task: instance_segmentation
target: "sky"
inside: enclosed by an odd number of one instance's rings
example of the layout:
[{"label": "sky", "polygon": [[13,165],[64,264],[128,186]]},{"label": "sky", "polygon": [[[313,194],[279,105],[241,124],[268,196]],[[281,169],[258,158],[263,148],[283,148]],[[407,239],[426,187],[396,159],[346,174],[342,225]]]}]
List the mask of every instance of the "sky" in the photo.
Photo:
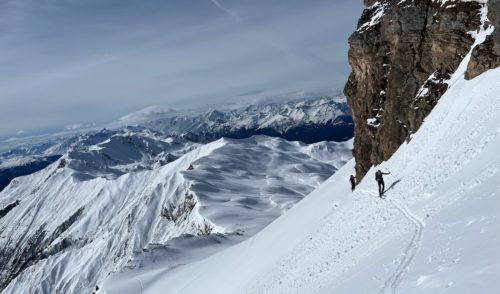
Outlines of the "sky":
[{"label": "sky", "polygon": [[276,96],[341,90],[350,71],[347,59],[348,37],[355,29],[362,7],[362,0],[116,0],[0,0],[0,137],[13,137],[60,129],[71,129],[114,121],[127,114],[152,105],[160,105],[176,108],[195,108],[228,103],[241,103]]}]

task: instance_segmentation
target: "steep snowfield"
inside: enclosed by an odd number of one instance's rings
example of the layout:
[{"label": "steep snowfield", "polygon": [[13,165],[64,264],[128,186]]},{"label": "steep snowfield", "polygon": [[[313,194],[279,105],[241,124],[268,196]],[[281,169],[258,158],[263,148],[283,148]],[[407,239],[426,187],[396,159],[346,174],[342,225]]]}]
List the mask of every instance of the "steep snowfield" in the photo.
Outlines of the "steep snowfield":
[{"label": "steep snowfield", "polygon": [[[498,214],[500,203],[500,69],[489,71],[470,81],[463,80],[463,65],[450,82],[450,88],[409,143],[403,145],[389,161],[371,170],[352,194],[347,179],[354,169],[352,161],[294,207],[250,239],[200,261],[154,273],[138,274],[126,282],[142,288],[133,288],[129,293],[388,293],[498,293],[498,280],[500,274],[500,221]],[[379,199],[373,173],[378,168],[392,172],[386,179],[386,199]],[[112,287],[105,287],[104,293],[115,293]],[[120,293],[127,293],[124,288]]]},{"label": "steep snowfield", "polygon": [[[352,143],[318,143],[311,147],[297,142],[289,142],[282,139],[259,136],[243,140],[221,139],[194,149],[170,163],[157,161],[168,152],[185,151],[185,146],[168,139],[156,141],[149,137],[142,137],[135,135],[117,134],[104,141],[67,154],[45,169],[31,175],[15,179],[0,195],[0,286],[6,287],[2,293],[89,293],[111,273],[127,267],[142,266],[140,259],[150,251],[156,252],[172,241],[174,246],[183,242],[194,242],[193,248],[202,248],[204,243],[223,243],[234,244],[252,235],[277,217],[320,184],[351,158],[350,151]],[[325,164],[318,160],[322,155],[338,159]],[[191,241],[189,235],[196,236],[198,242]]]}]

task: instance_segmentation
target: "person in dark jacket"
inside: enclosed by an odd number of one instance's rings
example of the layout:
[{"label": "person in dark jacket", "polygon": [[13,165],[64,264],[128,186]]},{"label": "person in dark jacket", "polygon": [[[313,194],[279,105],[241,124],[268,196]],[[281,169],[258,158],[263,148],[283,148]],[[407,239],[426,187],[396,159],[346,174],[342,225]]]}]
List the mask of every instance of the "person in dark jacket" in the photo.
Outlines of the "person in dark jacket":
[{"label": "person in dark jacket", "polygon": [[352,175],[350,177],[351,188],[353,192],[355,190],[356,182],[356,177]]},{"label": "person in dark jacket", "polygon": [[378,170],[375,174],[375,178],[378,184],[379,192],[379,197],[383,197],[382,196],[385,190],[385,186],[383,178],[383,175],[388,175],[391,173],[383,173],[382,171]]}]

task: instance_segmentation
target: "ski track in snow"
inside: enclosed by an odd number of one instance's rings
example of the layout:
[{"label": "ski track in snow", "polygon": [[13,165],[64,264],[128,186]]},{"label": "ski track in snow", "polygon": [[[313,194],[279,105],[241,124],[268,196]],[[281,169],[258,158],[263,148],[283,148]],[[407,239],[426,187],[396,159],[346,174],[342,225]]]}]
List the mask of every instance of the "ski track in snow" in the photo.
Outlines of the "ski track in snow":
[{"label": "ski track in snow", "polygon": [[409,244],[403,253],[403,256],[398,267],[392,276],[385,282],[384,286],[379,293],[382,294],[386,293],[389,287],[392,291],[392,293],[397,293],[398,287],[402,281],[405,274],[408,270],[420,247],[423,237],[424,233],[425,223],[404,204],[392,197],[385,197],[396,209],[402,213],[404,217],[410,221],[415,227],[415,231],[413,236]]},{"label": "ski track in snow", "polygon": [[144,293],[143,292],[144,287],[143,284],[142,280],[138,277],[134,277],[134,280],[135,278],[138,282],[139,280],[140,286],[140,294]]}]

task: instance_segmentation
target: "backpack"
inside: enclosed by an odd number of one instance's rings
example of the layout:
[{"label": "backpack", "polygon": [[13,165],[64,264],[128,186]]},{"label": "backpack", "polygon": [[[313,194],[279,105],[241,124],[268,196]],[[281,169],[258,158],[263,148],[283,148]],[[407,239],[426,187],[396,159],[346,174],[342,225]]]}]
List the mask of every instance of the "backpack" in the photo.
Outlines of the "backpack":
[{"label": "backpack", "polygon": [[377,181],[381,181],[382,179],[382,173],[378,171],[375,173],[375,178]]}]

